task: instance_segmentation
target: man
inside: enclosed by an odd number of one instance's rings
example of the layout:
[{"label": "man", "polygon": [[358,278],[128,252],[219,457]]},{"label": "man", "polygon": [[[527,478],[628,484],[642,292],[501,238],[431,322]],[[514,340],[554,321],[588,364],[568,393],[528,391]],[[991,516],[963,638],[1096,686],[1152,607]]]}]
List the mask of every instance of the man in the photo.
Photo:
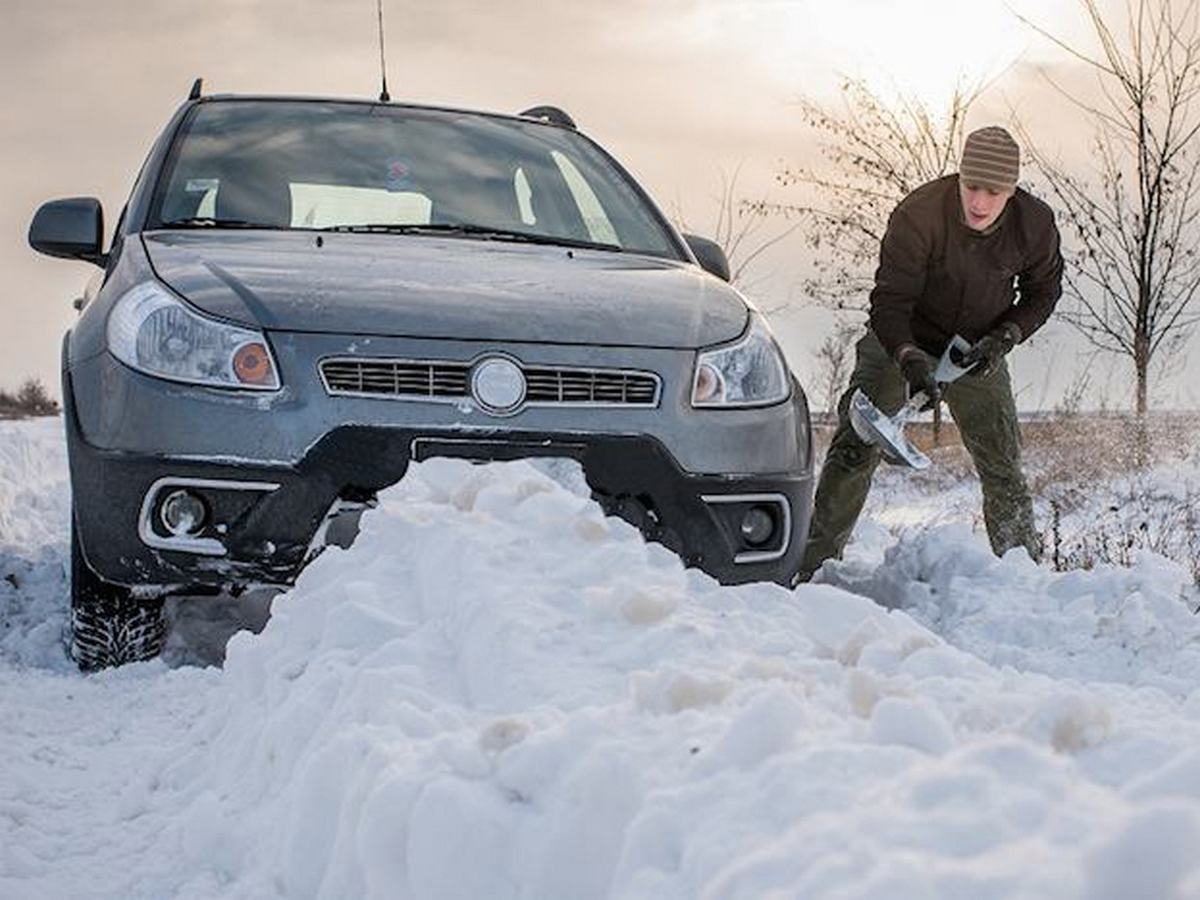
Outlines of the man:
[{"label": "man", "polygon": [[[870,300],[869,330],[856,346],[856,364],[848,389],[839,402],[839,421],[818,484],[808,543],[798,580],[807,582],[826,559],[840,556],[864,504],[881,451],[859,439],[848,421],[850,396],[859,388],[884,412],[894,414],[910,396],[921,390],[928,399],[926,410],[945,399],[981,480],[985,525],[995,554],[1023,545],[1035,561],[1041,557],[1041,540],[1034,526],[1031,495],[1021,469],[1019,428],[1005,354],[1044,324],[1061,295],[1062,261],[1058,231],[1050,207],[1018,187],[1020,149],[1006,129],[993,126],[973,131],[966,139],[959,172],[920,186],[899,203],[889,218]],[[956,333],[974,344],[963,363],[976,368],[956,382],[940,386],[934,378],[935,363]]]}]

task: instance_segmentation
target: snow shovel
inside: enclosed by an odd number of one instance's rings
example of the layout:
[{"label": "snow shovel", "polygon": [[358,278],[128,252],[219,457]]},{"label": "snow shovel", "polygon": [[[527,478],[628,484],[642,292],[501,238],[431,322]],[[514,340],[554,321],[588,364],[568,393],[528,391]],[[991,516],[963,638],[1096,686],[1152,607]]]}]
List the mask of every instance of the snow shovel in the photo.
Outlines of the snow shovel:
[{"label": "snow shovel", "polygon": [[[904,432],[904,427],[928,400],[924,392],[915,393],[897,413],[889,417],[880,411],[860,388],[852,396],[849,409],[850,422],[857,435],[865,442],[879,448],[884,459],[891,464],[923,470],[931,465],[931,460],[912,443]],[[942,384],[948,384],[963,376],[975,366],[963,367],[960,363],[962,356],[972,347],[965,339],[956,335],[945,350],[934,373],[935,380]]]}]

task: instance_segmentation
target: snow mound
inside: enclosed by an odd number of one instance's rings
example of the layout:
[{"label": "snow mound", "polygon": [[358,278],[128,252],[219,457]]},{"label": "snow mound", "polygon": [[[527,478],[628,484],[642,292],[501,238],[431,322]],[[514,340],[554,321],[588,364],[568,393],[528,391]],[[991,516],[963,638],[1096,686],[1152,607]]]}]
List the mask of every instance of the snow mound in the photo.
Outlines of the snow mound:
[{"label": "snow mound", "polygon": [[[83,678],[70,671],[57,642],[67,603],[63,568],[70,509],[58,423],[0,426],[0,579],[6,629],[0,643],[0,727],[9,748],[0,775],[0,897],[233,898],[734,900],[738,898],[1179,898],[1200,896],[1200,691],[1194,689],[1197,635],[1183,570],[1149,554],[1130,568],[1056,574],[1015,553],[997,561],[965,520],[905,530],[898,541],[868,517],[847,554],[858,594],[830,585],[720,587],[597,508],[574,464],[424,462],[381,498],[351,550],[327,550],[273,606],[263,632],[235,635],[223,670],[147,662]],[[906,523],[928,499],[895,493],[892,517]]]},{"label": "snow mound", "polygon": [[1157,688],[1183,700],[1196,688],[1200,662],[1200,616],[1194,615],[1195,588],[1192,576],[1183,566],[1152,553],[1140,552],[1130,568],[1106,565],[1060,573],[1033,564],[1024,550],[1014,550],[1001,559],[994,558],[981,539],[962,526],[945,526],[907,534],[888,549],[883,562],[862,589],[887,605],[902,608],[950,643],[996,666],[1012,666],[1026,672],[1040,672],[1058,678],[1077,678]]},{"label": "snow mound", "polygon": [[[630,728],[652,747],[671,740],[674,716],[719,709],[750,668],[762,668],[761,684],[801,640],[789,593],[770,585],[726,592],[682,568],[677,558],[525,462],[477,466],[440,459],[412,467],[404,482],[384,495],[350,551],[329,550],[307,570],[295,590],[276,599],[262,635],[239,635],[229,645],[224,677],[231,704],[209,720],[204,749],[171,767],[172,777],[195,770],[211,776],[196,814],[202,820],[188,839],[197,865],[215,857],[231,874],[259,867],[263,885],[278,875],[291,896],[397,896],[397,884],[408,884],[415,896],[506,896],[495,879],[524,856],[527,896],[603,896],[616,864],[624,829],[641,804],[640,754],[624,746]],[[274,836],[264,848],[231,836],[249,821],[248,833]],[[777,630],[758,633],[754,614],[774,609]],[[746,764],[770,750],[742,746],[729,750]],[[571,855],[572,865],[544,850],[547,840]],[[710,608],[695,608],[697,595],[709,597]]]},{"label": "snow mound", "polygon": [[[1098,695],[991,663],[952,645],[911,616],[830,586],[721,588],[525,462],[478,466],[431,460],[384,495],[352,549],[323,554],[290,593],[278,597],[262,635],[239,634],[230,646],[219,697],[189,738],[196,748],[166,762],[154,778],[178,798],[183,814],[167,833],[186,859],[188,891],[219,883],[225,897],[504,898],[693,898],[966,896],[985,883],[993,896],[1107,897],[1107,853],[1143,848],[1146,830],[1164,823],[1179,837],[1162,848],[1163,870],[1123,873],[1126,896],[1170,896],[1200,872],[1179,849],[1200,827],[1200,807],[1161,785],[1197,786],[1194,759],[1180,756],[1179,734],[1159,730],[1142,694],[1126,686]],[[962,564],[918,570],[915,584],[971,585],[1007,599],[1036,577],[1029,565],[961,553],[961,535],[934,536]],[[1124,795],[1133,753],[1157,760],[1157,773]],[[897,551],[909,567],[939,556],[935,546]]]},{"label": "snow mound", "polygon": [[0,422],[0,661],[68,672],[75,670],[62,648],[62,636],[66,621],[67,567],[69,559],[70,499],[62,421],[56,417],[33,420]]}]

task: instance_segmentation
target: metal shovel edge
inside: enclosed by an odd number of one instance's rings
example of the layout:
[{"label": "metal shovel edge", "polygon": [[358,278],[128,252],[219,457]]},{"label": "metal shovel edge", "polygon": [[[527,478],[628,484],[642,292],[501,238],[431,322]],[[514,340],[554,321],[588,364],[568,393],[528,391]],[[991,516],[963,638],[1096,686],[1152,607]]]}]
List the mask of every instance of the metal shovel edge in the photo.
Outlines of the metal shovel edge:
[{"label": "metal shovel edge", "polygon": [[[927,400],[923,391],[913,395],[898,412],[891,416],[882,413],[860,388],[852,395],[849,407],[849,417],[852,428],[862,441],[879,448],[884,460],[892,464],[922,470],[932,465],[929,457],[916,447],[905,433],[904,428],[911,417],[917,413]],[[963,367],[959,361],[972,345],[959,335],[955,335],[940,358],[934,376],[939,383],[948,384],[963,376],[974,367]]]}]

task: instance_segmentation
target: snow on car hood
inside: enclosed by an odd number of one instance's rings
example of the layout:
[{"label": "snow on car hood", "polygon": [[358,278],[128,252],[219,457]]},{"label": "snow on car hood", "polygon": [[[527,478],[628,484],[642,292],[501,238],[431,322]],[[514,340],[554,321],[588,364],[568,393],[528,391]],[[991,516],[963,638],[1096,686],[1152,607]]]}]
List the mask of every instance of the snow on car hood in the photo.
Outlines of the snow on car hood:
[{"label": "snow on car hood", "polygon": [[692,348],[734,339],[745,327],[747,308],[737,291],[690,265],[640,255],[466,239],[400,235],[241,231],[192,233],[162,232],[145,235],[145,246],[158,277],[199,308],[213,315],[274,330],[509,341],[525,341]]}]

